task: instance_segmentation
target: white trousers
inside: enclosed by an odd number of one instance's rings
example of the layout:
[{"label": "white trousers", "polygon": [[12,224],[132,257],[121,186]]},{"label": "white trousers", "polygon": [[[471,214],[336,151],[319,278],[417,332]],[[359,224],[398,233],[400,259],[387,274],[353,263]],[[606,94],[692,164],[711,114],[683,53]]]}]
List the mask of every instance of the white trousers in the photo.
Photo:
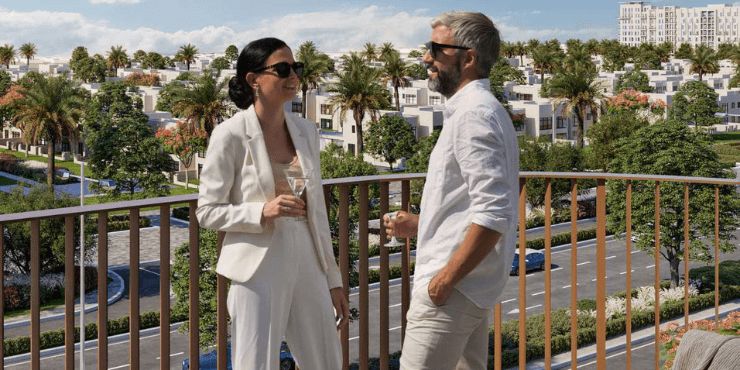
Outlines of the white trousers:
[{"label": "white trousers", "polygon": [[406,333],[400,362],[402,370],[487,370],[488,346],[488,309],[479,308],[455,288],[444,306],[437,307],[429,297],[427,284],[413,296],[407,315]]},{"label": "white trousers", "polygon": [[281,341],[285,338],[297,364],[303,370],[325,370],[342,369],[342,354],[326,277],[321,267],[315,250],[307,221],[280,217],[276,222],[273,242],[260,266],[251,279],[244,283],[232,282],[227,301],[227,306],[232,322],[232,364],[234,370],[276,370],[279,366]]}]

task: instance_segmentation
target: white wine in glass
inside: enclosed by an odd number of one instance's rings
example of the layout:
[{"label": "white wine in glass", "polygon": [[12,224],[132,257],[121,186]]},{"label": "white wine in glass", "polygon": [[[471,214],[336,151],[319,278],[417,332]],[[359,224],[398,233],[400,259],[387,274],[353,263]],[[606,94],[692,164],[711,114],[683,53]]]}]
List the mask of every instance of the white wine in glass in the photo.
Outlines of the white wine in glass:
[{"label": "white wine in glass", "polygon": [[[405,243],[398,241],[396,237],[392,237],[388,243],[384,244],[385,247],[390,247],[388,248],[394,247],[398,247],[403,246],[406,244]],[[395,221],[397,215],[397,211],[395,212],[387,213],[386,215],[389,219],[391,221]]]},{"label": "white wine in glass", "polygon": [[289,173],[286,177],[291,190],[296,197],[299,198],[301,197],[304,191],[309,179],[308,177],[302,174],[298,176],[293,176]]}]

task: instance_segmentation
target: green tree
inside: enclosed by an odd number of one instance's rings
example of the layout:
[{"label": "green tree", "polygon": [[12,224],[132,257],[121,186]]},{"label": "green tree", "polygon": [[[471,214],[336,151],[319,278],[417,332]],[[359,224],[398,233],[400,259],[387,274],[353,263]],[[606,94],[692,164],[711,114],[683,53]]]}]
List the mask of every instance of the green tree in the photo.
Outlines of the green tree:
[{"label": "green tree", "polygon": [[[56,194],[44,185],[28,189],[28,194],[24,194],[24,187],[16,187],[9,193],[0,192],[0,213],[18,213],[76,206],[78,203],[68,195],[62,194]],[[58,231],[65,229],[65,218],[55,218],[51,217],[41,219],[39,244],[40,250],[40,271],[42,275],[63,271],[65,259],[65,234]],[[25,222],[5,224],[4,231],[2,235],[4,248],[3,260],[5,269],[16,269],[21,273],[27,276],[31,274],[31,239],[30,224]],[[92,235],[88,234],[85,239],[85,260],[90,261],[95,253],[96,245],[93,240]],[[75,256],[79,256],[80,244],[80,231],[79,217],[74,217],[75,233],[73,231]]]},{"label": "green tree", "polygon": [[107,63],[100,55],[96,54],[95,56],[83,58],[76,62],[75,66],[76,66],[74,77],[78,80],[85,83],[100,83],[105,81],[107,73]]},{"label": "green tree", "polygon": [[186,190],[189,185],[189,169],[197,152],[207,150],[207,133],[198,127],[194,130],[188,127],[180,120],[176,127],[171,129],[160,127],[155,136],[163,140],[165,150],[178,158],[185,168],[185,178]]},{"label": "green tree", "polygon": [[16,51],[12,44],[4,44],[0,49],[0,64],[6,66],[6,69],[8,69],[10,64],[14,59],[16,55]]},{"label": "green tree", "polygon": [[116,46],[111,46],[111,50],[107,52],[107,62],[110,69],[114,71],[125,66],[129,63],[129,59],[127,55],[126,50],[120,45]]},{"label": "green tree", "polygon": [[719,72],[719,67],[715,53],[712,49],[702,44],[697,47],[693,55],[689,58],[691,62],[690,69],[690,73],[697,73],[701,83],[704,74],[707,73],[713,74]]},{"label": "green tree", "polygon": [[[536,138],[524,135],[519,137],[520,159],[520,171],[574,172],[579,172],[583,169],[581,152],[568,143],[549,143],[547,137],[540,137]],[[539,207],[545,205],[546,186],[545,179],[528,179],[527,184],[527,202],[534,207]],[[570,192],[570,179],[552,179],[551,184],[553,206],[556,207],[555,201]]]},{"label": "green tree", "polygon": [[653,87],[649,85],[649,77],[643,72],[638,69],[634,69],[627,72],[618,78],[615,89],[615,93],[618,94],[625,90],[632,89],[641,92],[653,92]]},{"label": "green tree", "polygon": [[[197,273],[198,277],[199,295],[198,312],[200,316],[198,329],[199,347],[205,349],[216,344],[217,334],[217,274],[215,270],[218,259],[217,247],[218,231],[201,228],[199,232],[198,258],[199,264]],[[191,272],[189,266],[190,254],[189,243],[187,242],[175,249],[174,258],[171,274],[172,290],[175,295],[175,299],[172,306],[173,315],[185,317],[189,315],[189,277]],[[189,324],[186,320],[177,331],[187,333],[190,329]],[[227,278],[227,289],[229,289],[230,283]]]},{"label": "green tree", "polygon": [[302,116],[306,119],[307,109],[307,94],[308,90],[318,89],[323,75],[329,71],[330,63],[331,59],[325,53],[320,53],[312,41],[307,41],[300,45],[296,58],[300,61],[304,63],[304,69],[303,74],[299,77],[300,87],[302,94]]},{"label": "green tree", "polygon": [[209,137],[215,126],[227,116],[228,110],[228,97],[224,89],[228,82],[227,80],[219,81],[220,72],[213,73],[210,69],[206,69],[201,76],[198,77],[192,85],[183,89],[178,91],[173,106],[173,114],[179,117],[182,117],[191,129],[199,128],[205,130]]},{"label": "green tree", "polygon": [[720,43],[718,46],[716,55],[718,60],[719,59],[731,59],[734,53],[735,53],[736,48],[732,43],[728,43],[726,42],[724,43]]},{"label": "green tree", "polygon": [[382,61],[387,61],[391,59],[399,59],[400,57],[400,53],[395,49],[393,44],[389,42],[385,42],[380,48],[379,55],[379,59],[384,60]]},{"label": "green tree", "polygon": [[394,90],[394,98],[396,111],[400,111],[399,87],[407,87],[411,85],[410,81],[408,79],[412,72],[408,65],[400,59],[397,52],[395,53],[390,53],[390,56],[384,57],[384,65],[381,70],[381,81],[386,84],[390,83]]},{"label": "green tree", "polygon": [[31,87],[22,91],[25,96],[19,103],[15,118],[22,130],[27,143],[31,141],[46,140],[48,159],[47,172],[47,184],[53,187],[53,178],[55,166],[55,146],[64,138],[76,139],[78,135],[78,126],[81,122],[83,114],[82,90],[77,88],[65,75],[51,77],[40,76]]},{"label": "green tree", "polygon": [[362,54],[361,52],[361,54],[363,58],[369,62],[373,62],[374,61],[378,58],[379,54],[378,55],[379,52],[377,47],[374,43],[368,42],[363,46]]},{"label": "green tree", "polygon": [[[635,67],[640,69],[655,70],[661,68],[661,58],[655,50],[651,48],[640,48],[637,54],[634,58]],[[645,45],[651,45],[649,44],[642,44]]]},{"label": "green tree", "polygon": [[389,91],[379,83],[380,78],[378,70],[361,64],[353,66],[337,74],[338,82],[330,85],[327,90],[336,94],[329,99],[330,107],[333,112],[339,111],[341,125],[347,111],[351,110],[355,124],[357,143],[357,151],[361,159],[364,149],[362,124],[366,111],[370,112],[372,120],[375,120],[378,110],[389,106]]},{"label": "green tree", "polygon": [[423,53],[421,51],[417,50],[412,50],[407,54],[408,58],[419,58],[423,57]]},{"label": "green tree", "polygon": [[199,52],[197,48],[192,44],[188,43],[187,45],[182,45],[179,50],[175,57],[176,60],[180,62],[185,63],[189,72],[190,69],[190,65],[195,61],[195,57]]},{"label": "green tree", "polygon": [[423,138],[418,141],[414,149],[414,154],[406,162],[408,172],[415,173],[424,173],[428,172],[429,158],[430,160],[431,153],[439,137],[441,130],[433,130],[430,135]]},{"label": "green tree", "polygon": [[82,46],[77,46],[73,51],[70,58],[69,66],[74,75],[78,75],[78,63],[82,60],[90,57],[88,52],[86,48]]},{"label": "green tree", "polygon": [[617,154],[615,146],[619,140],[628,138],[641,128],[647,126],[649,123],[645,117],[638,116],[636,112],[632,110],[618,110],[613,113],[601,115],[599,121],[590,127],[586,134],[590,140],[589,145],[591,157],[590,158],[590,167],[595,169],[597,168],[606,171],[609,164],[615,159]]},{"label": "green tree", "polygon": [[424,80],[428,79],[428,73],[426,68],[424,65],[417,63],[411,63],[408,67],[409,71],[408,72],[410,77],[416,80]]},{"label": "green tree", "polygon": [[36,46],[32,43],[25,43],[23,44],[22,44],[19,50],[21,56],[27,59],[27,67],[30,63],[30,59],[31,59],[37,54],[37,50]]},{"label": "green tree", "polygon": [[516,43],[512,45],[513,53],[515,56],[519,56],[520,60],[520,66],[523,66],[523,57],[526,53],[526,46],[523,42],[519,41],[516,42]]},{"label": "green tree", "polygon": [[157,102],[155,109],[159,111],[166,111],[172,113],[174,117],[183,118],[178,116],[173,113],[173,106],[176,102],[178,98],[181,94],[180,90],[186,89],[186,85],[181,81],[176,80],[169,83],[163,86],[163,89],[159,91]]},{"label": "green tree", "polygon": [[587,110],[596,118],[598,111],[598,105],[597,100],[601,98],[600,85],[597,80],[598,74],[587,53],[588,61],[584,58],[584,53],[576,53],[568,56],[565,60],[563,68],[559,68],[549,83],[549,95],[555,106],[564,104],[563,115],[574,112],[578,123],[578,135],[577,145],[579,149],[583,147],[584,122]]},{"label": "green tree", "polygon": [[687,43],[682,43],[679,47],[674,56],[675,58],[680,59],[689,59],[693,56],[693,51],[691,45]]},{"label": "green tree", "polygon": [[584,45],[588,53],[593,56],[597,55],[601,53],[601,45],[598,40],[592,38],[587,41]]},{"label": "green tree", "polygon": [[531,56],[534,69],[540,73],[540,81],[544,81],[544,73],[552,73],[560,63],[560,55],[558,52],[554,51],[547,47],[541,45],[531,51]]},{"label": "green tree", "polygon": [[505,82],[511,81],[521,85],[526,83],[523,71],[510,65],[506,59],[499,59],[492,67],[489,76],[490,87],[492,92],[501,103],[506,102],[503,86]]},{"label": "green tree", "polygon": [[225,52],[225,56],[228,60],[233,61],[237,60],[239,55],[239,51],[237,47],[234,45],[230,45],[226,48]]},{"label": "green tree", "polygon": [[223,57],[216,57],[211,64],[211,67],[219,72],[224,69],[231,69],[231,63],[227,58]]},{"label": "green tree", "polygon": [[603,56],[604,63],[603,64],[603,68],[605,71],[612,72],[616,71],[623,70],[626,62],[626,58],[623,54],[624,47],[620,44],[616,45],[611,47],[607,47]]},{"label": "green tree", "polygon": [[[610,170],[619,173],[638,173],[642,174],[722,178],[735,177],[732,172],[726,170],[719,160],[718,156],[711,148],[711,139],[707,134],[690,129],[682,120],[665,120],[642,128],[627,140],[623,140],[618,147],[618,154],[610,165]],[[660,188],[660,255],[670,264],[671,286],[679,285],[680,271],[679,267],[684,255],[685,210],[683,182],[662,182]],[[715,228],[715,185],[689,184],[689,218],[688,227],[691,261],[712,262]],[[635,247],[652,255],[656,252],[654,248],[655,194],[655,182],[633,181],[632,197],[632,223],[635,235],[639,237]],[[739,223],[740,199],[733,186],[719,186],[720,197],[719,204],[720,219],[719,224],[720,249],[724,252],[734,251],[736,246],[729,242]],[[607,207],[610,211],[607,217],[611,230],[623,233],[626,229],[626,185],[624,181],[611,180],[607,185]]]},{"label": "green tree", "polygon": [[717,103],[718,95],[715,91],[699,81],[690,81],[683,84],[673,98],[673,104],[669,110],[668,114],[668,118],[679,120],[697,125],[697,127],[707,127],[721,122],[721,117],[715,117],[715,113],[721,112],[722,110]]},{"label": "green tree", "polygon": [[[148,118],[141,110],[141,98],[136,94],[137,88],[121,82],[101,84],[98,92],[93,96],[89,104],[85,127],[87,135],[87,143],[92,153],[89,160],[89,164],[93,177],[116,180],[117,187],[108,194],[118,197],[121,193],[127,193],[132,197],[139,195],[145,197],[169,195],[168,181],[163,172],[171,172],[173,160],[162,150],[163,144],[161,139],[156,138],[148,122]],[[142,189],[141,193],[134,193],[138,189]]]},{"label": "green tree", "polygon": [[143,50],[139,49],[134,53],[132,57],[132,61],[142,64],[147,55],[147,53]]},{"label": "green tree", "polygon": [[166,59],[161,54],[154,52],[148,52],[142,60],[141,64],[143,69],[164,69],[168,66]]},{"label": "green tree", "polygon": [[408,158],[414,154],[414,146],[416,142],[411,126],[402,116],[396,115],[381,117],[379,121],[374,121],[370,122],[366,138],[365,137],[367,150],[373,157],[384,161],[389,164],[390,170],[393,171],[393,164],[400,158]]}]

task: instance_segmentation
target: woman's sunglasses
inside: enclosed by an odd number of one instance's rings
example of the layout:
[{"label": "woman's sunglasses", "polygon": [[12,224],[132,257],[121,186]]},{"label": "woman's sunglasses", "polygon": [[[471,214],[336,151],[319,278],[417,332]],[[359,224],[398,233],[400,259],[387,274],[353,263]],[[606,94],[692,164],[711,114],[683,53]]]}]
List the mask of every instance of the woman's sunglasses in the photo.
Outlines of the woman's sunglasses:
[{"label": "woman's sunglasses", "polygon": [[468,50],[472,48],[470,48],[456,45],[442,44],[431,41],[428,41],[425,45],[426,49],[430,52],[430,56],[434,59],[436,59],[438,51],[445,48],[459,49],[464,50]]},{"label": "woman's sunglasses", "polygon": [[255,73],[259,73],[268,69],[274,68],[279,78],[289,78],[291,68],[296,74],[299,78],[302,74],[304,69],[304,63],[300,62],[296,62],[290,65],[287,61],[274,64],[258,68],[252,71]]}]

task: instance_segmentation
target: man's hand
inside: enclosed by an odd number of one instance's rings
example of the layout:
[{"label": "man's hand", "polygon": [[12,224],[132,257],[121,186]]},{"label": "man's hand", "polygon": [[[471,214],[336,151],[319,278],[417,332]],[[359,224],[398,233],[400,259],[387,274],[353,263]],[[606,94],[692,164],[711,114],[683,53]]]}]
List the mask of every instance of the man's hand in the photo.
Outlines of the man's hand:
[{"label": "man's hand", "polygon": [[330,290],[331,299],[336,312],[337,329],[338,331],[348,324],[349,317],[349,307],[347,299],[343,292],[341,287],[337,287]]},{"label": "man's hand", "polygon": [[383,225],[386,229],[386,232],[389,237],[408,238],[415,236],[418,230],[418,224],[419,216],[403,211],[398,211],[395,220],[391,221],[387,215],[383,215]]},{"label": "man's hand", "polygon": [[454,289],[454,285],[444,281],[444,273],[438,273],[433,277],[428,286],[428,291],[430,298],[435,305],[439,307],[445,304]]}]

